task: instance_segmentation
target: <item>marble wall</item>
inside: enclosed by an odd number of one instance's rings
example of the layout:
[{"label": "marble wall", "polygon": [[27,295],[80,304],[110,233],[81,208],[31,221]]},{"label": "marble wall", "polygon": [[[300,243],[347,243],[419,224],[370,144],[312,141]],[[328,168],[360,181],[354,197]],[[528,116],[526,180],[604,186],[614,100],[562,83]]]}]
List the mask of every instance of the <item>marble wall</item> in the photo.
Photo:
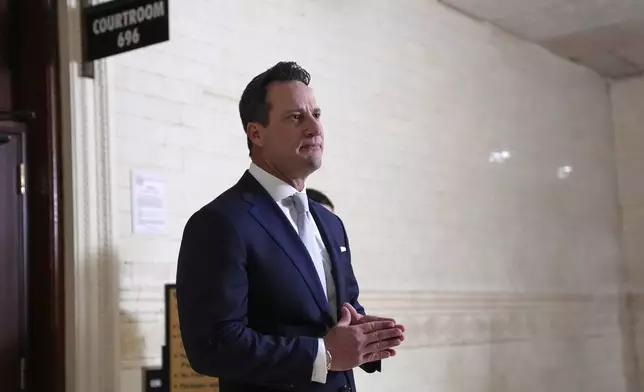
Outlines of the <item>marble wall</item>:
[{"label": "marble wall", "polygon": [[639,77],[616,82],[611,85],[611,93],[617,157],[617,168],[619,183],[619,199],[622,218],[623,236],[623,248],[626,271],[624,280],[629,293],[628,300],[630,315],[628,322],[629,328],[625,332],[634,356],[638,373],[639,385],[644,385],[644,296],[644,217],[644,182],[641,177],[644,170],[644,93],[644,78]]}]

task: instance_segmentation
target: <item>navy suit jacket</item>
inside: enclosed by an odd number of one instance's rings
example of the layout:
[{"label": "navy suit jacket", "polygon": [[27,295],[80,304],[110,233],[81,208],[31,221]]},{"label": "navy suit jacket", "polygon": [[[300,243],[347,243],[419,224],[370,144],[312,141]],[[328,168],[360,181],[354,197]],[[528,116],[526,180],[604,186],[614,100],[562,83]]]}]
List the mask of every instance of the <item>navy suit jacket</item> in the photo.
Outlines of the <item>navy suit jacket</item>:
[{"label": "navy suit jacket", "polygon": [[[318,350],[318,338],[323,337],[333,325],[327,300],[311,258],[291,223],[265,189],[246,171],[238,183],[194,214],[186,224],[179,254],[176,287],[181,335],[188,359],[196,373],[219,378],[221,392],[299,391],[326,392],[337,391],[346,386],[355,391],[353,372],[328,372],[326,385],[311,382],[313,364]],[[348,239],[342,221],[322,206],[310,200],[309,205],[329,255],[336,287],[339,309],[344,302],[351,303],[362,315],[365,311],[358,302],[359,289],[352,269]],[[380,361],[363,365],[363,369],[369,373],[380,370]]]}]

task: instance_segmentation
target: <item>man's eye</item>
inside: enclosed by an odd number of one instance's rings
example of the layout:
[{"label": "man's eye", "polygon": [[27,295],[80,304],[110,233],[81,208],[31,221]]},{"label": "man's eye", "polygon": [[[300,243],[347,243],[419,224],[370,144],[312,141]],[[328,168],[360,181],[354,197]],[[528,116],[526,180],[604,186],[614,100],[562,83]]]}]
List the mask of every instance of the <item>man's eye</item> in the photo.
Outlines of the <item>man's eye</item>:
[{"label": "man's eye", "polygon": [[301,115],[299,114],[293,114],[288,117],[294,120],[299,120],[301,119]]}]

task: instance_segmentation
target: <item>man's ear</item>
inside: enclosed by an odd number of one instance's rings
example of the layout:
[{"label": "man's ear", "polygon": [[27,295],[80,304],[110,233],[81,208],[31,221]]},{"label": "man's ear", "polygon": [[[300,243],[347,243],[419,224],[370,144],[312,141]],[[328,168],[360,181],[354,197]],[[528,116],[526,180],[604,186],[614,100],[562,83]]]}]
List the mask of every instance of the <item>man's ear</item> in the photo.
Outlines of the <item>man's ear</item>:
[{"label": "man's ear", "polygon": [[263,145],[263,137],[265,128],[259,123],[252,122],[248,124],[247,129],[247,136],[250,141],[255,145],[262,147]]}]

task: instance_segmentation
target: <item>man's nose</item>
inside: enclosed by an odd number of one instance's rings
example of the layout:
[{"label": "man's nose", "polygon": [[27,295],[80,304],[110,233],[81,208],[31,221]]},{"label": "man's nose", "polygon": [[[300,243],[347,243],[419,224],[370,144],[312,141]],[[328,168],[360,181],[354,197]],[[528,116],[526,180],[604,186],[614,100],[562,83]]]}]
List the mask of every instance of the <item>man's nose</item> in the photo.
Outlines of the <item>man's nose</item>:
[{"label": "man's nose", "polygon": [[323,129],[321,121],[317,118],[311,116],[307,122],[306,132],[308,136],[317,136],[321,134]]}]

